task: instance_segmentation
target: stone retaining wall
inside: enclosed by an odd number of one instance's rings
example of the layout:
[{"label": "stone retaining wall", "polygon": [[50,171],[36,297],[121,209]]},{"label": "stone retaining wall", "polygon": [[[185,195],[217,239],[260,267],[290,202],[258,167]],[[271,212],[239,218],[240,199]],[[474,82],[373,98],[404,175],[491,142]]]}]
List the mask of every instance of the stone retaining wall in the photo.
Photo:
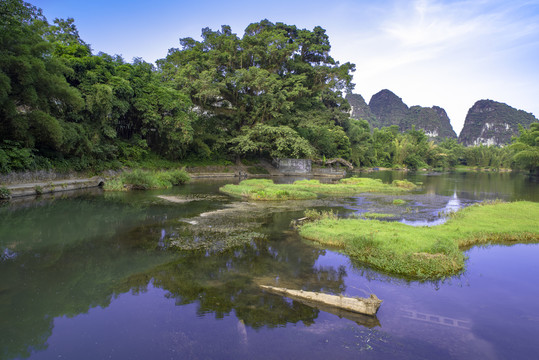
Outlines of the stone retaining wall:
[{"label": "stone retaining wall", "polygon": [[312,163],[310,159],[274,159],[273,164],[278,170],[284,174],[307,174],[311,172],[312,168]]}]

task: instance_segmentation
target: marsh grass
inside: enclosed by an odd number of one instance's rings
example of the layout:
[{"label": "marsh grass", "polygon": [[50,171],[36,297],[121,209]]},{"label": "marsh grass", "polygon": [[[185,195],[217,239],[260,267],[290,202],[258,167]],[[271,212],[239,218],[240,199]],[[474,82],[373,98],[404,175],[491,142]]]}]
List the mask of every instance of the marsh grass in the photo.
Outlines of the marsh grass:
[{"label": "marsh grass", "polygon": [[316,199],[318,195],[339,196],[347,196],[367,192],[402,193],[413,189],[417,186],[404,180],[406,186],[399,186],[392,184],[384,184],[380,179],[358,178],[345,178],[334,184],[323,184],[318,180],[301,180],[297,181],[292,184],[274,184],[272,180],[266,179],[253,179],[245,180],[237,185],[232,184],[228,184],[220,188],[221,191],[230,195],[244,197],[254,200],[295,200]]},{"label": "marsh grass", "polygon": [[349,219],[323,219],[303,224],[299,230],[302,237],[328,245],[340,247],[353,258],[388,273],[419,279],[435,279],[456,274],[464,268],[465,257],[461,250],[475,245],[488,244],[507,244],[539,242],[539,227],[537,226],[539,217],[539,204],[530,202],[501,203],[497,202],[472,206],[458,211],[444,224],[431,227],[415,227],[396,222],[386,222],[375,220]]},{"label": "marsh grass", "polygon": [[108,191],[144,190],[151,189],[160,189],[169,188],[175,185],[179,185],[187,182],[190,178],[187,172],[183,169],[178,169],[163,171],[152,171],[137,169],[130,172],[124,172],[117,177],[109,180],[104,184],[104,189]]}]

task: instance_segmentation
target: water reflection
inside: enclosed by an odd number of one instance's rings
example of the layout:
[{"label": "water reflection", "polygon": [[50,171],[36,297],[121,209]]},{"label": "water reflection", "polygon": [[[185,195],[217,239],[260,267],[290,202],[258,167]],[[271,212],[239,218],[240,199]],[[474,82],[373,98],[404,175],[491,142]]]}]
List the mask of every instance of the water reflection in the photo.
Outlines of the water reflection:
[{"label": "water reflection", "polygon": [[[535,300],[539,294],[535,279],[539,274],[536,260],[539,247],[529,245],[509,248],[471,249],[467,272],[460,277],[432,283],[417,283],[387,276],[353,262],[345,256],[303,240],[289,226],[291,220],[302,217],[304,207],[336,207],[346,215],[370,212],[390,213],[397,220],[434,222],[449,212],[485,199],[525,199],[539,201],[537,185],[513,174],[426,174],[381,173],[372,175],[393,179],[405,176],[424,185],[416,194],[395,196],[365,193],[352,198],[248,208],[231,206],[236,200],[217,196],[220,183],[192,184],[162,192],[86,195],[4,206],[0,210],[0,358],[56,358],[60,355],[76,358],[290,358],[418,358],[532,358],[535,354],[534,339],[539,336]],[[314,307],[261,291],[259,283],[360,297],[372,292],[384,300],[377,319],[368,319]],[[241,234],[248,234],[233,246],[179,250],[172,242],[198,237],[214,243]],[[156,197],[165,194],[171,196],[193,196],[198,200],[176,205]],[[404,201],[403,205],[393,204],[396,198]]]},{"label": "water reflection", "polygon": [[[446,222],[448,218],[449,214],[457,211],[465,205],[462,201],[458,198],[456,189],[454,190],[453,197],[449,198],[445,206],[439,210],[432,211],[431,216],[434,217],[438,217],[438,219],[432,220],[420,219],[422,220],[408,220],[405,218],[401,219],[400,222],[408,225],[415,226],[433,226],[440,225]],[[422,204],[422,208],[426,207]],[[469,201],[466,205],[470,204]]]},{"label": "water reflection", "polygon": [[[3,250],[0,271],[2,275],[0,282],[0,346],[3,358],[27,357],[34,353],[47,349],[47,339],[53,334],[55,318],[87,313],[94,307],[107,308],[115,298],[125,293],[144,294],[152,287],[164,290],[167,298],[179,306],[196,304],[198,316],[210,316],[220,319],[234,313],[242,324],[255,329],[280,327],[290,323],[313,324],[321,310],[283,297],[264,293],[258,285],[262,283],[333,293],[345,291],[344,279],[347,275],[343,267],[315,267],[315,261],[325,250],[304,245],[294,231],[282,232],[299,213],[260,209],[255,217],[235,216],[227,211],[229,228],[239,219],[250,221],[269,235],[264,239],[253,238],[240,246],[215,252],[193,250],[181,252],[169,246],[172,237],[190,236],[188,229],[195,231],[182,220],[208,210],[223,208],[227,204],[201,203],[178,207],[162,202],[149,201],[151,195],[144,196],[127,194],[108,196],[100,199],[83,197],[36,204],[5,213],[0,222],[0,244]],[[200,222],[201,226],[209,226],[207,231],[223,236],[217,222],[223,220],[219,211],[220,217],[205,216],[212,224]],[[377,320],[348,316],[358,323],[375,326]]]}]

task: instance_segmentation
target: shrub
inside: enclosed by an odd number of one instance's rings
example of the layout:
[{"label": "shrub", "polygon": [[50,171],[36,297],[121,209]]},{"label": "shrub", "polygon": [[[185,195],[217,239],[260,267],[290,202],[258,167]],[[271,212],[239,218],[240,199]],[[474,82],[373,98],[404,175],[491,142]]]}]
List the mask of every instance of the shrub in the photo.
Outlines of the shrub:
[{"label": "shrub", "polygon": [[6,200],[11,198],[11,191],[5,187],[0,187],[0,200]]},{"label": "shrub", "polygon": [[105,183],[104,189],[111,191],[119,191],[131,189],[136,190],[158,189],[167,188],[187,182],[190,178],[187,172],[183,169],[178,169],[167,171],[156,172],[137,169],[131,172],[121,174],[119,177],[110,180]]}]

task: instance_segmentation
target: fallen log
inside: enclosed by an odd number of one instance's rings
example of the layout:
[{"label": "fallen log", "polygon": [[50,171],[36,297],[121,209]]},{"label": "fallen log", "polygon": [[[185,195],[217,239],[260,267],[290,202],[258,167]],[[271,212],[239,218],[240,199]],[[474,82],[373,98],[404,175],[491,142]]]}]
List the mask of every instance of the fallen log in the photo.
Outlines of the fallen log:
[{"label": "fallen log", "polygon": [[295,299],[307,301],[314,304],[320,304],[362,314],[374,316],[377,312],[382,302],[383,301],[379,299],[372,293],[369,298],[348,297],[300,290],[295,290],[264,285],[260,285],[260,287],[267,291]]}]

